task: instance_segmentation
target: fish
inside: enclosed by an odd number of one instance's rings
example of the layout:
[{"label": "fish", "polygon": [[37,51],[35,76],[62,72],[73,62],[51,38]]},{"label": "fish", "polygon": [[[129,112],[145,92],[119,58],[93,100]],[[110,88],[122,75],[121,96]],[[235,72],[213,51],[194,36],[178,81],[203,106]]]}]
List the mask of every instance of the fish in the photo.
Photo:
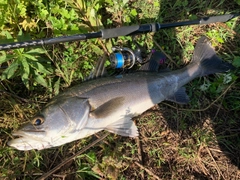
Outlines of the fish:
[{"label": "fish", "polygon": [[35,149],[40,150],[58,146],[93,135],[98,132],[103,130],[123,136],[130,137],[136,137],[139,135],[138,128],[132,120],[132,118],[141,114],[157,104],[165,100],[171,101],[182,104],[189,103],[189,98],[186,92],[184,85],[196,78],[211,74],[225,72],[234,68],[231,64],[220,59],[211,45],[207,37],[203,36],[197,42],[193,53],[191,62],[186,66],[181,69],[170,71],[159,71],[151,65],[148,70],[146,65],[143,71],[138,71],[118,76],[110,76],[98,78],[97,77],[69,88],[52,98],[48,104],[28,122],[12,133],[14,138],[8,142],[9,146],[23,151]]}]

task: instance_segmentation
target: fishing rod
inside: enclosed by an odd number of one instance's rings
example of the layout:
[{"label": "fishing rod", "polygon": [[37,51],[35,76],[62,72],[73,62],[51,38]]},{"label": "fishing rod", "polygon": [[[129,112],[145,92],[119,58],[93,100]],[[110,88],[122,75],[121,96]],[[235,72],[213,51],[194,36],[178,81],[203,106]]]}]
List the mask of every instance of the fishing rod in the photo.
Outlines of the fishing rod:
[{"label": "fishing rod", "polygon": [[220,22],[226,22],[240,15],[238,14],[227,14],[225,15],[221,15],[208,17],[204,17],[200,19],[196,20],[178,22],[161,24],[159,23],[154,23],[139,25],[125,26],[117,28],[107,29],[103,29],[98,32],[95,32],[83,34],[79,34],[68,36],[63,36],[52,38],[50,38],[35,40],[21,42],[17,42],[6,44],[0,44],[0,51],[5,50],[35,46],[41,46],[54,44],[58,43],[67,42],[77,41],[90,39],[97,38],[107,39],[116,37],[123,36],[135,35],[144,33],[155,32],[159,31],[161,29],[183,26],[192,25],[200,25],[213,23]]},{"label": "fishing rod", "polygon": [[[220,22],[226,22],[240,15],[240,14],[228,14],[222,15],[208,17],[204,17],[200,19],[196,20],[178,22],[161,24],[159,23],[154,23],[139,25],[125,26],[117,28],[107,29],[103,29],[98,32],[95,32],[83,34],[79,34],[68,36],[63,36],[52,38],[43,39],[35,40],[5,44],[0,44],[0,50],[6,50],[20,48],[35,46],[41,46],[59,43],[77,41],[90,39],[95,38],[99,38],[106,39],[113,38],[121,36],[127,36],[159,31],[161,29],[183,26],[192,25],[200,25],[213,23]],[[112,47],[112,52],[109,57],[110,62],[112,67],[116,69],[130,69],[137,63],[142,65],[145,64],[145,66],[142,66],[142,70],[150,68],[148,66],[154,67],[158,67],[166,61],[166,56],[160,52],[153,52],[145,58],[143,58],[140,46],[135,41],[134,43],[138,46],[135,50],[125,47],[118,47],[116,46]],[[150,64],[146,64],[146,62],[150,62]]]}]

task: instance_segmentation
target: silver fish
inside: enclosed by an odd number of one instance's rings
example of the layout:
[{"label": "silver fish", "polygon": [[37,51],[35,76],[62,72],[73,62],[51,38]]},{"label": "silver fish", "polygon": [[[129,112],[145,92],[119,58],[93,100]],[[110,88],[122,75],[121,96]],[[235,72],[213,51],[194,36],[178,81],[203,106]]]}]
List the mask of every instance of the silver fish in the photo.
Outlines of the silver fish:
[{"label": "silver fish", "polygon": [[59,146],[94,134],[102,130],[104,130],[124,136],[133,137],[138,136],[138,129],[131,119],[136,116],[142,113],[161,101],[168,100],[184,104],[190,101],[183,86],[195,78],[215,73],[228,71],[232,69],[232,65],[221,60],[216,54],[214,50],[211,46],[207,38],[203,36],[198,41],[196,45],[191,63],[182,69],[169,72],[154,72],[149,69],[149,71],[130,73],[132,74],[125,74],[121,77],[105,77],[87,81],[71,88],[60,94],[52,99],[47,106],[28,123],[15,132],[13,132],[13,136],[19,137],[10,141],[9,140],[8,145],[20,150],[43,149]]}]

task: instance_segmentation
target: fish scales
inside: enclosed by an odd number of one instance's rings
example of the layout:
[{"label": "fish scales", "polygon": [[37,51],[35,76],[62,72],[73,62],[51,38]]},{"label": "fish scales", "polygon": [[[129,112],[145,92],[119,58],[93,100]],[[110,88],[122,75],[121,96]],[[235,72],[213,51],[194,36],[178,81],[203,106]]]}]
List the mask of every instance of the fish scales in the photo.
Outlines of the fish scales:
[{"label": "fish scales", "polygon": [[[147,110],[156,104],[166,100],[182,104],[186,104],[189,99],[183,86],[195,78],[210,74],[224,72],[234,68],[231,64],[223,61],[217,56],[214,50],[211,46],[207,38],[203,36],[198,41],[196,45],[191,63],[185,67],[181,69],[173,71],[155,72],[159,68],[154,68],[154,73],[150,68],[148,72],[136,72],[116,77],[106,77],[87,81],[68,89],[52,99],[32,120],[21,127],[17,131],[13,132],[13,136],[19,137],[8,142],[8,145],[20,150],[43,149],[59,146],[89,136],[98,132],[104,130],[124,136],[134,137],[138,136],[138,129],[131,119]],[[98,71],[102,73],[103,69]]]}]

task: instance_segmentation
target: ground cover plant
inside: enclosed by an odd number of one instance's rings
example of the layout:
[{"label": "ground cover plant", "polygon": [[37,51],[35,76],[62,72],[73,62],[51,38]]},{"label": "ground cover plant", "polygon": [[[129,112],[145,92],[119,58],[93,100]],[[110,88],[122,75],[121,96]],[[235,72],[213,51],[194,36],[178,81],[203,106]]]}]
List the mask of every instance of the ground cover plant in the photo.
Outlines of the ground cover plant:
[{"label": "ground cover plant", "polygon": [[[111,134],[98,144],[90,148],[67,163],[65,159],[75,154],[92,142],[102,136],[104,132],[88,138],[70,143],[60,147],[38,151],[33,150],[24,152],[13,149],[7,146],[7,142],[12,138],[11,132],[27,121],[48,102],[48,100],[66,88],[79,83],[88,76],[99,57],[105,53],[108,54],[113,45],[122,45],[134,48],[133,37],[121,37],[108,40],[96,39],[78,42],[64,43],[40,47],[0,51],[0,179],[37,179],[41,177],[59,164],[64,162],[64,165],[52,174],[48,175],[45,179],[210,179],[239,179],[240,155],[240,85],[239,78],[240,56],[240,18],[236,18],[226,23],[220,23],[198,26],[186,26],[163,30],[154,34],[138,35],[134,39],[147,50],[155,49],[161,51],[167,55],[167,66],[171,69],[177,69],[185,66],[190,61],[194,46],[198,38],[202,35],[206,35],[210,40],[218,55],[226,61],[230,62],[236,67],[234,71],[196,79],[186,86],[191,102],[187,105],[179,105],[168,102],[160,103],[134,120],[139,128],[140,136],[136,139],[126,138]],[[20,41],[99,31],[102,28],[112,28],[127,25],[140,24],[156,22],[164,23],[195,19],[201,17],[231,13],[240,13],[240,4],[239,0],[204,1],[200,0],[187,1],[177,0],[173,1],[159,0],[123,0],[93,0],[89,1],[81,0],[30,1],[26,0],[0,0],[0,20],[0,43],[7,43],[16,40]]]}]

